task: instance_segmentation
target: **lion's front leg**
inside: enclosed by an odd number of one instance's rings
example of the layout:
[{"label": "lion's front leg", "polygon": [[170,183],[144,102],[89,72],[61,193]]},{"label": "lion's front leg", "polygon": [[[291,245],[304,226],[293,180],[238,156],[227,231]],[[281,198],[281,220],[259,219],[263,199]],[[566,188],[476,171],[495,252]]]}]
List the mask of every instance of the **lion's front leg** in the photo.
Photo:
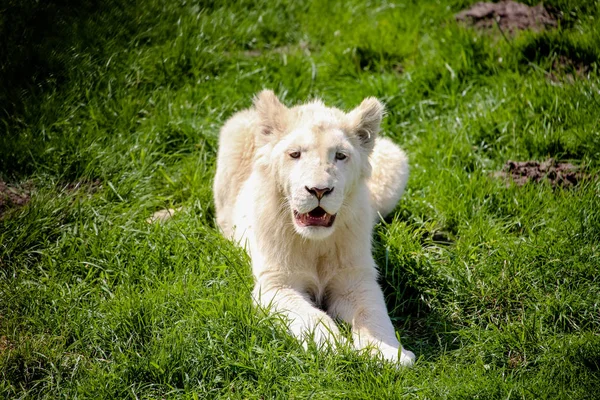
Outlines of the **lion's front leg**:
[{"label": "lion's front leg", "polygon": [[284,316],[291,332],[303,345],[306,349],[309,341],[314,341],[319,348],[326,346],[334,346],[342,340],[340,334],[339,330],[334,321],[324,312],[313,305],[307,293],[290,287],[282,285],[265,284],[258,282],[254,290],[254,296],[256,301],[267,310],[273,311],[279,313]]},{"label": "lion's front leg", "polygon": [[394,328],[388,315],[382,292],[374,277],[368,273],[358,272],[343,274],[331,284],[332,298],[329,309],[331,314],[340,318],[351,324],[354,344],[357,349],[372,348],[375,353],[379,353],[386,359],[404,366],[410,366],[414,363],[415,355],[401,346],[396,337]]}]

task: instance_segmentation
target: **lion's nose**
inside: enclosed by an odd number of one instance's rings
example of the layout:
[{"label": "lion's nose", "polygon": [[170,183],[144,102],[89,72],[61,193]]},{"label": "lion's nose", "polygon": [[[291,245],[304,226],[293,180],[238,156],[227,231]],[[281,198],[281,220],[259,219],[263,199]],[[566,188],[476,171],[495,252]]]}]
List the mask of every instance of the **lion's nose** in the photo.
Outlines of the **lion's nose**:
[{"label": "lion's nose", "polygon": [[333,188],[317,188],[315,187],[309,188],[305,186],[306,190],[310,193],[317,197],[317,199],[321,200],[322,198],[333,191]]}]

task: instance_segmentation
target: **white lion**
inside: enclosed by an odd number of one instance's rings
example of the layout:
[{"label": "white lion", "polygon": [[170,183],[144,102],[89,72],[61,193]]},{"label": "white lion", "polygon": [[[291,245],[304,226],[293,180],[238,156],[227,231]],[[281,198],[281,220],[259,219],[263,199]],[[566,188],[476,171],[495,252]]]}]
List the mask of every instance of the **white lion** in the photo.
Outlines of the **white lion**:
[{"label": "white lion", "polygon": [[214,188],[217,222],[224,235],[245,246],[250,255],[255,281],[254,298],[261,306],[285,316],[292,334],[305,344],[312,339],[318,346],[344,342],[333,317],[351,323],[354,348],[365,349],[406,367],[413,364],[415,355],[400,345],[387,312],[382,292],[377,283],[377,272],[371,252],[372,229],[379,215],[388,214],[396,205],[404,189],[409,174],[407,158],[403,151],[389,140],[377,137],[384,108],[376,98],[368,98],[348,114],[327,106],[317,100],[291,109],[282,104],[272,91],[265,90],[256,96],[253,108],[239,112],[229,119],[221,130]]}]

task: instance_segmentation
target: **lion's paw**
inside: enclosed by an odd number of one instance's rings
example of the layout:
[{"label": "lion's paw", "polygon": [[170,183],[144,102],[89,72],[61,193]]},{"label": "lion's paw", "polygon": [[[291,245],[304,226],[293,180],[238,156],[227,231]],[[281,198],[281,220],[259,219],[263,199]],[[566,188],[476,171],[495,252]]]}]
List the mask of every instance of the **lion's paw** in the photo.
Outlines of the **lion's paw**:
[{"label": "lion's paw", "polygon": [[398,349],[390,348],[385,349],[380,349],[383,358],[400,366],[405,367],[410,367],[414,364],[416,357],[414,353],[410,351],[403,348]]},{"label": "lion's paw", "polygon": [[[292,327],[292,331],[301,341],[304,348],[308,349],[310,343],[314,343],[319,350],[334,350],[341,346],[347,345],[347,341],[341,334],[337,326],[333,322],[329,323],[321,319],[319,319],[308,326],[296,327]],[[293,328],[298,329],[295,333]]]},{"label": "lion's paw", "polygon": [[339,346],[345,344],[345,338],[341,336],[339,330],[335,327],[319,325],[314,330],[312,335],[312,339],[316,345],[320,348],[327,348],[334,349]]},{"label": "lion's paw", "polygon": [[401,350],[399,364],[403,366],[409,367],[413,365],[415,361],[416,357],[414,353],[410,351],[403,348]]}]

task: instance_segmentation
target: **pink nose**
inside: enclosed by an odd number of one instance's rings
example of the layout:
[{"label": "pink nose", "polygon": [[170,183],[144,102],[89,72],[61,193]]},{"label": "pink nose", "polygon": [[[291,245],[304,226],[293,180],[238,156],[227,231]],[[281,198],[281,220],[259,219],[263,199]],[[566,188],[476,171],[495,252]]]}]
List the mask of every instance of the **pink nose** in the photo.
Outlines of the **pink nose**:
[{"label": "pink nose", "polygon": [[317,197],[318,200],[320,200],[325,196],[333,191],[333,188],[317,188],[315,187],[309,188],[305,186],[306,190],[310,193]]}]

